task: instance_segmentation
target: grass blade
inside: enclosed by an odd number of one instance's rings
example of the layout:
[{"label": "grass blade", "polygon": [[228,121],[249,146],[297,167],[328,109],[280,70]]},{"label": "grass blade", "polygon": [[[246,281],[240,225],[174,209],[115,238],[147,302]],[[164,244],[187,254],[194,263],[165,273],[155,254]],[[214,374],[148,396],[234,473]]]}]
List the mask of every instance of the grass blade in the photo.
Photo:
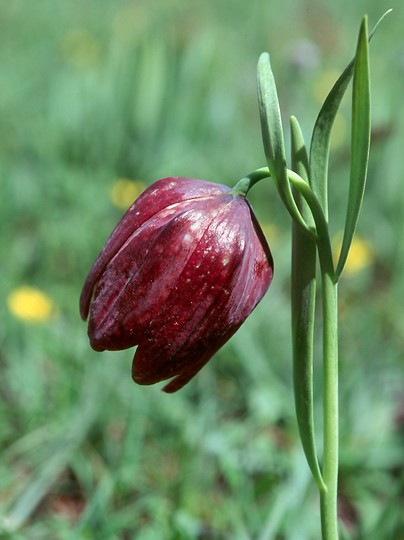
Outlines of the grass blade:
[{"label": "grass blade", "polygon": [[369,156],[371,123],[370,118],[370,85],[369,62],[369,51],[367,31],[367,18],[364,17],[359,34],[358,43],[355,59],[354,68],[352,102],[351,160],[350,179],[348,203],[342,245],[336,271],[336,280],[340,276],[345,264],[354,234],[363,198],[366,180]]}]

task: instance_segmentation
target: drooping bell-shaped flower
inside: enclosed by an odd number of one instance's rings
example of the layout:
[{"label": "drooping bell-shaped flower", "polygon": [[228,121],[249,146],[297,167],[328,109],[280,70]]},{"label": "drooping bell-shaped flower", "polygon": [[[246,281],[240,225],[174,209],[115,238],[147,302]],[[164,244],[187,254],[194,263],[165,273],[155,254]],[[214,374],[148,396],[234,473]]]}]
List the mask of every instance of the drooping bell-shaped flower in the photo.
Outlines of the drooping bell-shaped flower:
[{"label": "drooping bell-shaped flower", "polygon": [[126,349],[137,345],[132,371],[133,380],[140,384],[150,384],[173,378],[163,389],[167,392],[174,392],[187,383],[235,332],[265,294],[272,280],[273,262],[267,242],[245,197],[222,185],[188,178],[174,177],[155,182],[134,202],[113,231],[94,264],[85,282],[80,299],[80,312],[84,320],[89,316],[88,333],[92,348],[98,351]]}]

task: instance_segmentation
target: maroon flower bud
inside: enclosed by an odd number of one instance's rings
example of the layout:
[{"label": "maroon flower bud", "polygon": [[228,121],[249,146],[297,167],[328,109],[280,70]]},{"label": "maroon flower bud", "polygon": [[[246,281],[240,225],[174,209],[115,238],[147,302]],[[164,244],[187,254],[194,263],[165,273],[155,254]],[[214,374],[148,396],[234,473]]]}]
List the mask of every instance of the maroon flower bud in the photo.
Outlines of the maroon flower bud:
[{"label": "maroon flower bud", "polygon": [[174,377],[163,389],[167,392],[174,392],[186,384],[236,331],[261,299],[269,287],[273,272],[272,257],[264,236],[250,207],[244,196],[234,193],[228,187],[199,180],[178,177],[160,180],[149,187],[132,205],[113,231],[89,273],[81,293],[80,306],[81,317],[85,320],[90,312],[88,332],[92,348],[96,350],[120,350],[138,345],[133,362],[132,374],[134,381],[140,384],[151,384]]}]

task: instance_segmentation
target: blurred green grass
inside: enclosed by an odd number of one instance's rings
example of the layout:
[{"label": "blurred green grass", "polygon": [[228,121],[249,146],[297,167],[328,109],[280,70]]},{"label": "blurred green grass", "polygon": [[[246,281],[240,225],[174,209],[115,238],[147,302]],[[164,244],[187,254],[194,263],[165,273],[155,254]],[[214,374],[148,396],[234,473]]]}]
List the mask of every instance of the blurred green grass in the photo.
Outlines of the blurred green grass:
[{"label": "blurred green grass", "polygon": [[[267,296],[229,344],[182,392],[170,397],[156,387],[140,388],[130,380],[131,352],[95,354],[88,346],[85,327],[78,317],[78,295],[88,269],[122,212],[111,204],[110,191],[116,177],[148,182],[169,175],[191,176],[231,184],[264,162],[256,104],[255,67],[259,53],[267,49],[272,55],[285,122],[290,114],[298,115],[308,137],[323,96],[352,55],[360,19],[367,11],[372,25],[384,10],[379,2],[277,1],[206,0],[190,4],[182,0],[65,2],[45,0],[31,4],[18,0],[0,5],[0,171],[1,297],[0,358],[0,537],[14,539],[223,539],[315,539],[319,537],[317,498],[297,437],[292,390],[289,301],[289,220],[270,184],[256,186],[250,198],[262,223],[270,229],[276,276]],[[397,8],[379,31],[371,46],[374,133],[367,194],[358,232],[371,246],[373,256],[365,268],[341,282],[341,434],[340,509],[347,539],[404,539],[402,508],[404,492],[404,369],[403,264],[404,204],[402,150],[404,126],[401,104],[404,82],[402,7]],[[331,163],[331,212],[336,235],[340,232],[344,215],[349,153],[349,101],[345,103],[339,120]],[[54,303],[54,314],[46,323],[27,323],[12,315],[7,306],[8,295],[22,286],[38,287]]]}]

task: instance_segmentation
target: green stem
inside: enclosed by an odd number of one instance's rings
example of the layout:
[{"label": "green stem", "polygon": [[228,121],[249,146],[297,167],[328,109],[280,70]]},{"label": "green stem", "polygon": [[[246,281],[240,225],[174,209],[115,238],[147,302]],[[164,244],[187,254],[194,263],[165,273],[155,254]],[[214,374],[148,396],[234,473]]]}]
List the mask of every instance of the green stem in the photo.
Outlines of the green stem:
[{"label": "green stem", "polygon": [[338,540],[337,507],[338,467],[338,336],[338,304],[337,285],[334,281],[333,276],[322,268],[323,327],[323,417],[324,421],[323,436],[323,461],[322,474],[327,490],[320,491],[322,534],[324,540]]},{"label": "green stem", "polygon": [[[302,196],[307,203],[312,213],[316,227],[316,231],[309,225],[305,223],[302,225],[300,219],[298,222],[304,232],[317,241],[321,243],[323,247],[321,251],[325,256],[327,268],[332,268],[332,254],[328,231],[328,226],[320,204],[317,199],[309,184],[296,173],[294,171],[287,169],[287,176],[289,181]],[[240,195],[245,196],[251,187],[261,180],[268,177],[273,177],[268,167],[262,167],[254,171],[239,181],[232,191],[235,196]]]},{"label": "green stem", "polygon": [[327,222],[317,199],[311,190],[309,185],[293,173],[289,174],[289,179],[304,197],[311,210],[316,224],[317,236],[317,247],[321,269],[322,287],[323,321],[323,419],[324,423],[323,434],[323,459],[322,476],[326,489],[320,489],[322,533],[323,540],[338,540],[337,494],[338,484],[338,348],[338,286],[336,280]]},{"label": "green stem", "polygon": [[321,515],[321,523],[323,540],[338,540],[337,494],[338,490],[338,285],[335,279],[335,273],[327,222],[317,199],[306,182],[290,171],[289,179],[304,197],[312,212],[317,232],[317,247],[321,270],[323,310],[323,412],[324,430],[322,478],[326,489],[320,489]]},{"label": "green stem", "polygon": [[311,210],[316,224],[317,238],[317,247],[321,269],[322,287],[323,321],[323,419],[324,423],[323,434],[323,459],[322,476],[326,489],[320,489],[322,533],[323,540],[338,540],[337,496],[338,482],[338,346],[338,292],[327,222],[317,199],[307,183],[300,178],[295,173],[289,172],[289,179],[304,197]]},{"label": "green stem", "polygon": [[[323,325],[323,419],[324,423],[323,434],[323,457],[322,474],[316,478],[320,492],[321,510],[322,536],[323,540],[338,540],[337,496],[338,480],[338,315],[338,292],[327,221],[322,208],[316,196],[307,182],[293,171],[287,170],[288,180],[304,199],[309,207],[315,223],[315,231],[310,228],[310,234],[316,241],[321,271],[322,285]],[[271,176],[269,169],[265,167],[255,171],[239,182],[235,188],[236,192],[245,195],[250,187],[260,180]],[[302,231],[308,232],[306,227],[302,227]]]},{"label": "green stem", "polygon": [[248,175],[237,182],[237,184],[233,187],[232,192],[234,196],[240,195],[245,197],[250,189],[259,181],[263,179],[271,176],[268,167],[264,167],[254,171]]}]

